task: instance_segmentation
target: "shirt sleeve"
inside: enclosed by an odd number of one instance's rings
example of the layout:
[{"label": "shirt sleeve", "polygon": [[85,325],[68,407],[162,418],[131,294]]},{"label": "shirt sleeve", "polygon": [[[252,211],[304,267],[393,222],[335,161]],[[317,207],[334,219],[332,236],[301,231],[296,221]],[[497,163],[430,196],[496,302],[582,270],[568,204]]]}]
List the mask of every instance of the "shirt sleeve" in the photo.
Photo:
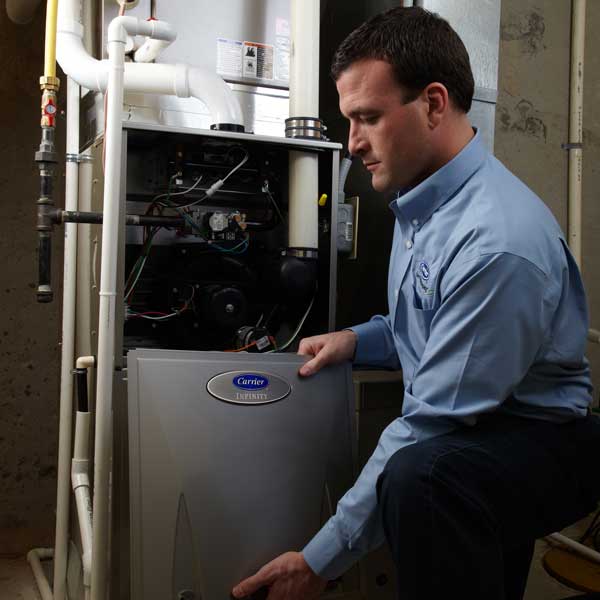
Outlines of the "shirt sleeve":
[{"label": "shirt sleeve", "polygon": [[355,364],[378,366],[393,369],[399,369],[400,365],[392,331],[390,316],[376,315],[368,322],[348,328],[356,333],[357,337],[357,344],[354,359]]},{"label": "shirt sleeve", "polygon": [[[451,431],[461,424],[474,425],[478,415],[496,410],[527,372],[545,342],[557,300],[557,291],[543,272],[529,261],[509,253],[485,254],[449,266],[439,285],[439,305],[429,310],[415,310],[416,318],[422,319],[429,332],[425,349],[411,383],[405,389],[402,417],[393,421],[382,433],[377,447],[353,486],[338,503],[336,514],[331,518],[303,550],[305,560],[316,573],[330,580],[339,576],[367,552],[385,541],[376,494],[377,480],[390,457],[401,448]],[[382,325],[367,325],[367,339]]]}]

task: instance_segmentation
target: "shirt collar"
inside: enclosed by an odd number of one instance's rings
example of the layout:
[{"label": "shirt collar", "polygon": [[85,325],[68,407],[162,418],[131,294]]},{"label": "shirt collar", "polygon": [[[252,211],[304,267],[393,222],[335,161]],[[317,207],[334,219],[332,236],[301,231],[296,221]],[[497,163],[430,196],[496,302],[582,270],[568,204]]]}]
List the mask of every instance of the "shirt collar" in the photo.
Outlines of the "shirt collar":
[{"label": "shirt collar", "polygon": [[478,170],[488,155],[480,134],[475,129],[475,135],[469,142],[452,160],[416,186],[400,192],[397,197],[389,205],[396,217],[410,221],[416,222],[420,225],[427,221],[446,201],[450,199],[466,180]]}]

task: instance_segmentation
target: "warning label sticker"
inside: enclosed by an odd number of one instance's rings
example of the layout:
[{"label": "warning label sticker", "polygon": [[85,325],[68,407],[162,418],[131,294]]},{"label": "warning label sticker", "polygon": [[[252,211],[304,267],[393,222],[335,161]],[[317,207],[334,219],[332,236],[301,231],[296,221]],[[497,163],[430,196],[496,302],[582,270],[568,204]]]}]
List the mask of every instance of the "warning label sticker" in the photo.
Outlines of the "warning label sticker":
[{"label": "warning label sticker", "polygon": [[221,38],[217,38],[217,73],[222,76],[238,77],[242,77],[242,63],[243,43],[240,41]]},{"label": "warning label sticker", "polygon": [[245,41],[243,44],[243,76],[260,79],[267,79],[271,80],[274,78],[273,71],[273,46],[259,43]]}]

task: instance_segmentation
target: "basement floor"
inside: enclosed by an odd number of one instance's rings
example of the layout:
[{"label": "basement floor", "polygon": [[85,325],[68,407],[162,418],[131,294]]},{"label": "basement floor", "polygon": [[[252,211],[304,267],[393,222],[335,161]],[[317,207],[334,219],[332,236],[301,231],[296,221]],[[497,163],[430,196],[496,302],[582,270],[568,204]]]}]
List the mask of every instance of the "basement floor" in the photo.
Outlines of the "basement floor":
[{"label": "basement floor", "polygon": [[[25,557],[16,558],[0,558],[0,600],[41,600],[30,568]],[[560,583],[548,575],[542,565],[541,560],[544,554],[551,546],[543,540],[539,540],[536,544],[536,548],[530,571],[528,583],[524,600],[559,600],[582,594]],[[589,522],[589,518],[578,523],[564,530],[564,534],[576,539],[580,536]]]}]

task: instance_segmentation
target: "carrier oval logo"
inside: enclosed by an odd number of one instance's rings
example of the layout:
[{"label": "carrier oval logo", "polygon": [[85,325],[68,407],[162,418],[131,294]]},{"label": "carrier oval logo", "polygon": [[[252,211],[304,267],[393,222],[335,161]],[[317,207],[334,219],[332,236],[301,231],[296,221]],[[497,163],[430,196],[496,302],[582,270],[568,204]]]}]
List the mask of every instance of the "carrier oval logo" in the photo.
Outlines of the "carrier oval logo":
[{"label": "carrier oval logo", "polygon": [[260,390],[266,388],[269,384],[269,380],[267,377],[256,374],[249,373],[247,374],[238,375],[233,378],[233,384],[238,388],[245,390]]},{"label": "carrier oval logo", "polygon": [[229,371],[212,377],[207,384],[207,391],[214,397],[223,401],[235,404],[256,405],[272,403],[283,399],[291,393],[291,385],[279,376],[263,372]]}]

